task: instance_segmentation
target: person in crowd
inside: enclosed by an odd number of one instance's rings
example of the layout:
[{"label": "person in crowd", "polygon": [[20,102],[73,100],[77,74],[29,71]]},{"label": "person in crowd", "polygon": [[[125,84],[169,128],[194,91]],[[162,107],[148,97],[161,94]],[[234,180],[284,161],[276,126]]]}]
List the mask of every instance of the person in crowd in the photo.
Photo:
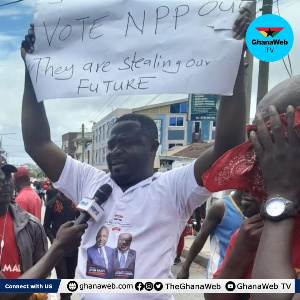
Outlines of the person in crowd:
[{"label": "person in crowd", "polygon": [[191,236],[192,234],[192,219],[190,218],[187,223],[187,224],[180,237],[177,247],[176,252],[176,256],[174,261],[174,265],[177,265],[181,263],[181,257],[184,247],[185,237],[190,234]]},{"label": "person in crowd", "polygon": [[48,190],[46,192],[46,204],[55,197],[58,193],[58,192],[53,186],[52,182],[50,182]]},{"label": "person in crowd", "polygon": [[[62,225],[58,231],[55,239],[53,243],[49,249],[41,259],[37,263],[18,278],[19,279],[46,279],[49,275],[56,264],[59,261],[64,257],[67,252],[73,251],[79,247],[83,233],[88,226],[85,224],[73,226],[73,222],[69,221]],[[18,293],[0,293],[0,298],[3,300],[26,300],[30,298],[32,294],[24,293],[26,294]],[[4,274],[0,271],[0,279],[5,279]]]},{"label": "person in crowd", "polygon": [[[87,249],[94,244],[94,234],[104,225],[108,227],[110,239],[107,246],[114,247],[114,243],[122,233],[131,234],[132,238],[132,246],[136,253],[134,278],[171,278],[171,266],[174,260],[175,248],[178,242],[179,237],[194,209],[206,201],[211,195],[203,186],[202,175],[223,153],[244,141],[245,109],[244,78],[244,63],[242,57],[234,88],[233,95],[221,97],[220,105],[217,119],[216,138],[214,146],[202,155],[192,164],[163,173],[154,173],[154,161],[158,145],[158,134],[156,124],[151,118],[137,114],[127,114],[118,119],[112,128],[108,142],[108,153],[106,157],[110,173],[106,174],[98,169],[75,160],[68,156],[50,140],[50,129],[43,103],[38,103],[28,71],[26,69],[22,114],[22,128],[25,147],[26,151],[54,183],[55,187],[60,190],[77,204],[84,198],[93,198],[96,191],[101,185],[108,183],[112,186],[112,194],[104,204],[104,214],[99,222],[89,222],[89,227],[84,236],[79,250],[78,267],[78,278],[90,278],[86,275],[87,265]],[[237,20],[234,27],[236,36],[243,38],[250,22],[250,12],[246,9],[242,9],[241,16]],[[21,52],[23,59],[34,50],[34,33],[32,28],[22,44]],[[118,299],[120,295],[94,294],[82,295],[82,299]],[[171,295],[164,295],[146,294],[143,299],[171,299]],[[138,294],[132,295],[123,295],[124,299],[140,299]],[[40,130],[36,133],[37,126]]]},{"label": "person in crowd", "polygon": [[48,181],[45,180],[43,183],[43,186],[44,194],[46,194],[46,192],[49,188],[49,184]]},{"label": "person in crowd", "polygon": [[45,201],[43,188],[42,187],[42,183],[38,181],[36,181],[35,186],[35,191],[39,196],[42,201]]},{"label": "person in crowd", "polygon": [[6,278],[17,278],[35,264],[45,253],[47,249],[47,242],[45,233],[42,226],[37,218],[21,209],[13,200],[14,185],[11,173],[18,170],[13,166],[8,164],[2,155],[0,158],[0,241],[0,246],[1,252],[0,263],[2,272]]},{"label": "person in crowd", "polygon": [[30,176],[28,170],[24,167],[18,167],[16,172],[13,175],[15,187],[18,193],[15,199],[15,202],[24,210],[36,217],[41,221],[41,211],[42,203],[40,198],[36,192],[31,188],[30,181]]},{"label": "person in crowd", "polygon": [[[52,245],[55,240],[58,231],[61,226],[66,222],[75,220],[80,214],[75,205],[75,204],[62,193],[58,191],[58,195],[54,197],[51,201],[47,203],[46,208],[44,220],[44,229]],[[78,248],[73,251],[68,253],[57,263],[55,268],[58,279],[73,279],[75,276],[75,272],[77,264],[78,254]],[[60,296],[61,300],[71,300],[71,294],[67,293],[61,293]]]},{"label": "person in crowd", "polygon": [[96,241],[95,245],[87,249],[88,264],[90,265],[94,265],[103,267],[106,269],[106,273],[104,277],[108,278],[108,277],[113,269],[113,249],[110,247],[106,246],[109,236],[109,231],[107,227],[106,226],[102,226],[98,232],[96,237]]},{"label": "person in crowd", "polygon": [[245,197],[251,197],[245,192],[236,190],[232,195],[225,196],[221,199],[214,202],[210,209],[197,237],[190,248],[188,255],[182,267],[177,276],[178,279],[185,279],[189,278],[189,271],[191,264],[203,247],[209,235],[210,235],[210,255],[207,268],[207,278],[211,279],[213,275],[217,270],[223,261],[227,247],[230,241],[231,237],[241,225],[244,218],[244,216],[241,210],[242,202],[242,195]]},{"label": "person in crowd", "polygon": [[197,235],[200,231],[202,223],[203,223],[206,216],[206,202],[199,207],[198,207],[194,210],[193,217],[193,227],[195,231],[194,235],[197,236]]},{"label": "person in crowd", "polygon": [[[296,189],[299,171],[296,157],[300,148],[299,147],[300,84],[300,76],[298,75],[281,83],[274,88],[262,99],[257,108],[257,115],[254,122],[255,126],[250,126],[251,140],[225,153],[220,165],[216,164],[209,172],[208,178],[214,178],[218,172],[222,172],[227,164],[221,165],[226,161],[232,161],[232,157],[244,162],[239,168],[239,174],[237,178],[234,172],[227,174],[227,183],[223,184],[228,188],[247,187],[255,195],[260,194],[265,201],[248,207],[249,214],[258,213],[244,221],[239,231],[233,236],[220,269],[214,274],[214,278],[225,279],[267,278],[295,278],[300,266],[300,215],[295,212],[297,204],[293,194]],[[276,208],[282,207],[284,212],[288,211],[292,215],[279,214],[276,222],[267,212],[269,202],[274,203]],[[227,300],[249,299],[249,295],[235,294],[225,294],[221,297]],[[269,298],[264,294],[263,299],[290,299],[297,296],[283,294],[279,295],[270,294]],[[208,294],[204,296],[208,300],[219,299],[220,294]],[[252,294],[251,299],[262,299],[261,295]],[[291,174],[286,170],[288,165],[292,167]],[[254,133],[257,129],[259,138]],[[252,269],[255,261],[255,270]],[[300,199],[298,193],[296,199]],[[278,241],[280,235],[280,247]],[[256,257],[259,244],[259,249]]]}]

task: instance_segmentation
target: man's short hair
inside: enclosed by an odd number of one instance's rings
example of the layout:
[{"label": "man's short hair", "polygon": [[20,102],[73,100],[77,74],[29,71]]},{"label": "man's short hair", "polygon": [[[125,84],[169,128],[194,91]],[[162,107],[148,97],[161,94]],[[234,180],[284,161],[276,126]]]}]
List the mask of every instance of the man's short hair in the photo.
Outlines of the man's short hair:
[{"label": "man's short hair", "polygon": [[144,135],[148,137],[151,141],[152,140],[158,139],[158,132],[157,127],[154,121],[154,120],[147,116],[140,114],[133,113],[131,114],[126,114],[117,119],[116,123],[127,121],[129,121],[138,122]]}]

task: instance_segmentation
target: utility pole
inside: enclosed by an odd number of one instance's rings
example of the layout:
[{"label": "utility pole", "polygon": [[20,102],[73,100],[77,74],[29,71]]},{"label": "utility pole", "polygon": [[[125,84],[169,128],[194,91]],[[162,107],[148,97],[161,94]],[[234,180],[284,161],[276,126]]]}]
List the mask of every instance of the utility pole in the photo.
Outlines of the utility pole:
[{"label": "utility pole", "polygon": [[85,146],[85,131],[84,124],[82,124],[82,153],[81,162],[84,162]]},{"label": "utility pole", "polygon": [[[246,51],[245,62],[246,67],[245,70],[245,81],[246,101],[246,124],[250,124],[250,109],[251,105],[252,89],[253,68],[253,56],[250,52],[249,50]],[[253,1],[250,8],[251,9],[252,21],[255,19],[256,11],[256,1]]]},{"label": "utility pole", "polygon": [[[257,101],[257,105],[261,100],[265,95],[266,95],[268,91],[269,73],[269,63],[267,62],[259,61],[259,67],[258,84]],[[263,0],[262,13],[262,15],[268,14],[272,14],[273,2],[273,0]]]}]

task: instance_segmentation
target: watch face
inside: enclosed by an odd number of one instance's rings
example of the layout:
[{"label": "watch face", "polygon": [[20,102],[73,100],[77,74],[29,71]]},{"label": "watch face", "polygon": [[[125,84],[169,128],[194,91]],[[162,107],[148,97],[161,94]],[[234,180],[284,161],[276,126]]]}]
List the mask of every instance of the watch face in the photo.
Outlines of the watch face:
[{"label": "watch face", "polygon": [[285,204],[283,200],[276,198],[271,200],[266,204],[266,211],[268,215],[275,217],[281,215],[285,210]]}]

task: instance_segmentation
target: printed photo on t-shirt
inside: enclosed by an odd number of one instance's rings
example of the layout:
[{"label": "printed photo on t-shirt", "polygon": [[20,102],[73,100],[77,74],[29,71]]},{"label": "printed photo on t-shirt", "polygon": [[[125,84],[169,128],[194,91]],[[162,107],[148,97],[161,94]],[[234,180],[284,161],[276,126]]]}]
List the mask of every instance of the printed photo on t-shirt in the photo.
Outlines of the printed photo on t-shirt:
[{"label": "printed photo on t-shirt", "polygon": [[120,233],[118,237],[117,248],[112,248],[106,245],[108,241],[109,237],[109,230],[107,226],[102,226],[98,232],[96,236],[96,241],[95,245],[87,249],[87,270],[86,275],[95,277],[104,278],[108,278],[133,279],[134,275],[136,255],[136,251],[130,248],[132,240],[132,233]]}]

